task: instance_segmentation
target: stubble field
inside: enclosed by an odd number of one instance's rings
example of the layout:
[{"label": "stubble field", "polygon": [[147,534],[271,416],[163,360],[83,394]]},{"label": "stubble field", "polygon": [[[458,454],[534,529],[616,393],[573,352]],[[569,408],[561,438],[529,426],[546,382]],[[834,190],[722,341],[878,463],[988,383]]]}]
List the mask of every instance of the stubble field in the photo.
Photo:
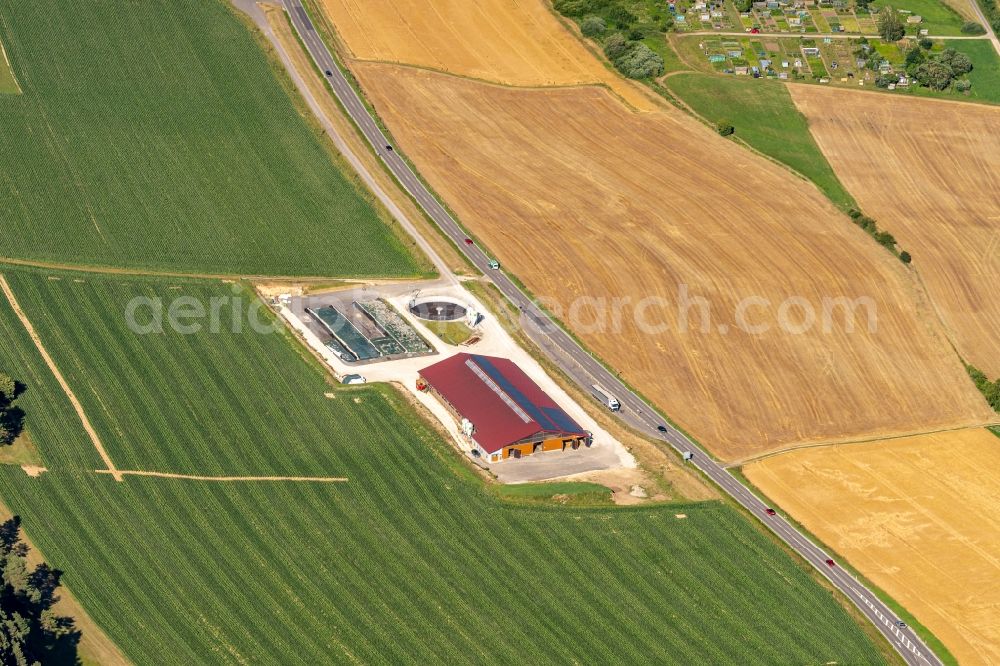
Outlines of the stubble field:
[{"label": "stubble field", "polygon": [[163,299],[232,297],[231,286],[205,282],[105,278],[80,274],[5,271],[10,285],[118,466],[169,473],[302,475],[347,477],[342,483],[200,481],[127,475],[121,483],[93,470],[104,467],[69,402],[4,299],[0,298],[0,370],[14,374],[29,387],[19,401],[48,471],[33,479],[16,467],[0,466],[0,495],[23,518],[29,535],[95,620],[135,663],[503,662],[749,663],[799,662],[881,663],[880,654],[845,611],[790,558],[735,511],[719,502],[674,504],[633,510],[515,506],[498,500],[393,388],[375,385],[346,389],[334,387],[302,348],[282,334],[262,335],[227,325],[190,334],[174,332],[138,336],[125,325],[123,311],[134,294]]},{"label": "stubble field", "polygon": [[[355,62],[355,72],[405,152],[477,236],[540,298],[545,298],[582,341],[723,459],[739,459],[802,442],[904,432],[989,420],[992,415],[935,324],[932,314],[916,305],[918,294],[901,264],[837,212],[816,189],[677,114],[633,114],[601,88],[531,91],[489,85],[413,68]],[[871,333],[865,308],[858,309],[855,329],[850,333],[842,309],[830,309],[830,324],[799,332],[804,308],[786,307],[790,328],[780,328],[782,302],[800,297],[820,312],[824,298],[872,298],[877,325]],[[610,314],[597,323],[586,306],[574,315],[569,306],[579,298],[633,298],[618,326]],[[686,332],[678,309],[685,288],[690,298],[707,298],[711,313],[704,319],[697,305],[690,307]],[[737,305],[746,298],[767,299],[744,312],[753,325],[737,328]],[[649,297],[662,300],[639,312],[636,302]],[[759,324],[771,326],[765,333],[749,333]]]},{"label": "stubble field", "polygon": [[985,429],[978,429],[851,445],[804,449],[771,457],[744,467],[745,475],[773,500],[911,612],[945,644],[961,664],[992,664],[1000,660],[1000,439]]},{"label": "stubble field", "polygon": [[832,91],[813,86],[789,86],[794,101],[809,120],[810,129],[833,168],[867,214],[873,216],[911,252],[935,306],[962,356],[992,377],[1000,377],[1000,299],[996,299],[996,286],[1000,281],[1000,132],[1000,108],[966,104],[962,105],[844,91]]},{"label": "stubble field", "polygon": [[578,39],[565,28],[542,0],[397,0],[318,0],[353,58],[413,65],[514,86],[560,86],[601,83],[608,86],[635,108],[642,110],[657,109],[647,92],[618,76],[591,55]]}]

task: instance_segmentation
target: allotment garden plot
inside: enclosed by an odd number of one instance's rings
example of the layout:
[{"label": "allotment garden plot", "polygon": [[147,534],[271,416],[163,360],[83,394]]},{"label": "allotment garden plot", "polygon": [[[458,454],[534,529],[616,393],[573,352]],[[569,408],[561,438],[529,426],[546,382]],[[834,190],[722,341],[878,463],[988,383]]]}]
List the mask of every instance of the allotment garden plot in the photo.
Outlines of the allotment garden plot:
[{"label": "allotment garden plot", "polygon": [[[503,503],[485,489],[399,394],[386,385],[335,389],[317,363],[283,334],[264,335],[248,330],[138,336],[120,324],[124,303],[136,293],[148,297],[231,297],[230,284],[6,271],[6,277],[118,463],[148,469],[327,474],[347,477],[346,484],[216,482],[128,476],[121,482],[93,472],[100,463],[73,410],[6,301],[0,301],[0,368],[16,367],[29,388],[22,398],[31,433],[49,471],[34,479],[15,467],[0,468],[0,497],[26,521],[30,537],[103,629],[136,664],[156,661],[238,663],[254,659],[311,663],[357,659],[365,662],[444,661],[689,663],[789,659],[799,662],[879,663],[879,654],[848,614],[780,549],[730,508],[714,502],[625,511],[518,507]],[[541,551],[530,567],[515,565]],[[503,576],[483,575],[502,564]]]}]

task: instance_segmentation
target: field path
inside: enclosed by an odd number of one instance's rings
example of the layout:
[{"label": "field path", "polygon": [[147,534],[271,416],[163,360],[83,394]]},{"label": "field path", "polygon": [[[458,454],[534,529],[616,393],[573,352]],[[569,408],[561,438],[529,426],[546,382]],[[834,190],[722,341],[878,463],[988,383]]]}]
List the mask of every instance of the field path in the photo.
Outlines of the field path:
[{"label": "field path", "polygon": [[241,482],[278,482],[282,481],[303,482],[341,483],[349,481],[347,477],[321,477],[299,476],[207,476],[134,470],[108,470],[94,470],[98,473],[118,475],[115,477],[120,481],[122,476],[126,475],[202,481]]},{"label": "field path", "polygon": [[0,286],[15,313],[24,326],[37,349],[69,399],[91,440],[105,464],[107,468],[106,472],[112,474],[116,481],[123,481],[122,473],[118,471],[103,445],[96,431],[90,422],[81,404],[47,351],[33,326],[18,302],[4,275],[0,273]]}]

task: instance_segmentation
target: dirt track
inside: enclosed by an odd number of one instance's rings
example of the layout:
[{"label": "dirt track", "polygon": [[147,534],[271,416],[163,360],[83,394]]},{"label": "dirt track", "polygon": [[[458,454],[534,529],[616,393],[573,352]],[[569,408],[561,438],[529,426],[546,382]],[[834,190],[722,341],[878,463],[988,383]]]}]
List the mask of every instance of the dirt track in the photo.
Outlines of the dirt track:
[{"label": "dirt track", "polygon": [[941,639],[961,664],[1000,663],[1000,439],[985,430],[967,430],[886,441],[795,451],[746,466],[744,472],[755,485],[906,608]]},{"label": "dirt track", "polygon": [[75,394],[70,387],[56,364],[47,351],[29,319],[19,304],[5,277],[0,273],[0,287],[13,310],[27,331],[30,337],[40,354],[66,395],[80,419],[85,430],[106,466],[107,470],[117,481],[121,481],[123,476],[119,473]]},{"label": "dirt track", "polygon": [[[331,483],[343,483],[349,480],[343,477],[280,476],[207,476],[171,473],[136,470],[121,470],[115,472],[120,476],[136,476],[214,482],[308,482]],[[94,470],[98,473],[105,474],[113,473],[108,470]]]},{"label": "dirt track", "polygon": [[[919,293],[903,266],[842,216],[815,189],[678,114],[633,114],[603,89],[520,90],[485,84],[413,68],[355,62],[352,67],[404,150],[460,217],[537,296],[547,298],[585,343],[723,459],[739,458],[793,444],[854,436],[886,436],[912,430],[981,423],[992,417],[928,312],[918,308]],[[838,310],[829,333],[815,330],[800,335],[778,331],[776,307],[789,297],[803,297],[820,310],[823,297],[872,298],[877,312],[877,332],[869,333],[862,315],[854,332],[848,333]],[[643,298],[653,296],[664,302],[641,313],[656,327],[666,324],[669,330],[645,333],[627,305],[617,334],[611,315],[604,319],[605,331],[596,330],[588,307],[574,317],[565,307],[577,297]],[[753,310],[753,323],[771,323],[771,331],[757,336],[734,328],[737,303],[753,296],[771,300],[772,309]],[[687,285],[689,297],[709,300],[711,325],[703,332],[699,306],[689,309],[689,331],[680,331],[679,290]]]},{"label": "dirt track", "polygon": [[995,295],[1000,278],[1000,108],[825,89],[814,86],[788,86],[794,101],[807,117],[816,140],[839,177],[866,212],[897,237],[902,247],[910,251],[935,305],[962,356],[992,377],[1000,377],[1000,301]]},{"label": "dirt track", "polygon": [[563,86],[597,82],[607,85],[634,107],[641,110],[653,110],[660,107],[651,101],[649,93],[635,84],[619,77],[591,55],[575,36],[563,27],[542,0],[323,0],[319,0],[354,58],[413,65],[509,85],[524,86]]}]

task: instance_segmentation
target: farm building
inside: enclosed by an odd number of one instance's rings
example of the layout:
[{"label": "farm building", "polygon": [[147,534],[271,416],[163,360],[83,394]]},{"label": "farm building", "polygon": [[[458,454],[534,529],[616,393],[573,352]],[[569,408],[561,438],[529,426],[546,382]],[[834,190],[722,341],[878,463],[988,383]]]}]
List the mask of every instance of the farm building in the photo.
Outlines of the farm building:
[{"label": "farm building", "polygon": [[512,457],[517,458],[541,451],[563,451],[591,445],[590,433],[584,430],[514,363],[508,359],[461,353],[422,369],[417,388],[433,392],[461,422],[463,431],[470,439],[476,452],[486,460],[495,462]]}]

